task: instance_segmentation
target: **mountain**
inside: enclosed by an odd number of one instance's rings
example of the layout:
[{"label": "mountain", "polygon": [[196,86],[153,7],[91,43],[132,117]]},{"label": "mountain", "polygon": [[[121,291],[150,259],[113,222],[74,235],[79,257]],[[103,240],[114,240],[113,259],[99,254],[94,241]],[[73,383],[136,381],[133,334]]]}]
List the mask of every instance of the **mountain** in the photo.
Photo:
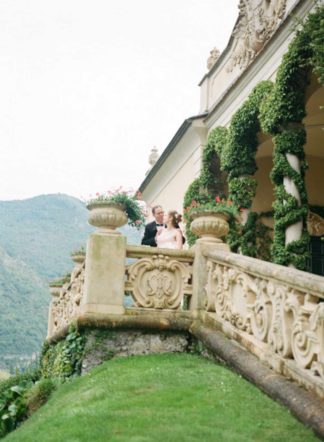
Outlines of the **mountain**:
[{"label": "mountain", "polygon": [[[12,369],[30,359],[33,353],[38,352],[46,334],[48,306],[50,301],[48,286],[49,280],[63,275],[71,270],[73,266],[70,256],[71,251],[75,250],[86,244],[86,240],[93,229],[87,222],[87,210],[83,202],[73,197],[62,194],[36,196],[30,199],[13,201],[0,201],[0,360],[0,369]],[[126,225],[122,230],[127,237],[129,243],[138,244],[140,240],[140,233]]]}]

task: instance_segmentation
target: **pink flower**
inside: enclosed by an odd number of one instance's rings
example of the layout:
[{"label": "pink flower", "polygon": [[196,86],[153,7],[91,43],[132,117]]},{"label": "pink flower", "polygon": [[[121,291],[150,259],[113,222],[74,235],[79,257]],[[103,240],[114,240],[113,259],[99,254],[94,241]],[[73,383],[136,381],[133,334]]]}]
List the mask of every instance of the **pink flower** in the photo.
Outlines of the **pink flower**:
[{"label": "pink flower", "polygon": [[217,196],[216,195],[215,200],[218,204],[219,202],[220,204],[221,200],[219,196]]}]

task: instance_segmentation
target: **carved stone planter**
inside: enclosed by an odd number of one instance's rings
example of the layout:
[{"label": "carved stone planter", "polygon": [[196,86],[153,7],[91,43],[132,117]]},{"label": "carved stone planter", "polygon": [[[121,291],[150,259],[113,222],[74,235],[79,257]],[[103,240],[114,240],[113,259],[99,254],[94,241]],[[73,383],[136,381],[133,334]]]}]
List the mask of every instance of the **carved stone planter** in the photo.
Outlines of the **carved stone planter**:
[{"label": "carved stone planter", "polygon": [[202,211],[200,212],[196,212],[191,215],[191,219],[193,220],[191,224],[191,231],[202,240],[213,242],[222,243],[222,237],[226,236],[229,230],[228,219],[228,214],[211,211]]},{"label": "carved stone planter", "polygon": [[83,263],[85,259],[85,254],[81,253],[77,253],[79,254],[75,254],[71,255],[71,257],[72,261],[76,264],[80,264],[79,265]]},{"label": "carved stone planter", "polygon": [[127,215],[125,212],[124,206],[114,203],[105,203],[101,202],[99,203],[92,203],[87,206],[88,210],[90,211],[88,221],[93,226],[97,227],[101,230],[111,234],[120,234],[115,229],[126,224],[128,220]]}]

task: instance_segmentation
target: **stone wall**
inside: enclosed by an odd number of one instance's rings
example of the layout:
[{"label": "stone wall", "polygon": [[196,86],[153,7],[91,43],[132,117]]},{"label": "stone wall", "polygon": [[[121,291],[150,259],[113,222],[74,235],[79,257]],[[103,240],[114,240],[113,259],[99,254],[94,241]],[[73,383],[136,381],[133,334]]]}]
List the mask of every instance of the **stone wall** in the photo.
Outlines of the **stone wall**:
[{"label": "stone wall", "polygon": [[188,333],[182,332],[171,332],[167,331],[157,333],[146,331],[97,329],[98,330],[88,330],[86,333],[86,342],[83,361],[82,362],[82,374],[88,373],[92,368],[113,357],[118,356],[128,356],[150,354],[163,353],[186,352],[190,342]]}]

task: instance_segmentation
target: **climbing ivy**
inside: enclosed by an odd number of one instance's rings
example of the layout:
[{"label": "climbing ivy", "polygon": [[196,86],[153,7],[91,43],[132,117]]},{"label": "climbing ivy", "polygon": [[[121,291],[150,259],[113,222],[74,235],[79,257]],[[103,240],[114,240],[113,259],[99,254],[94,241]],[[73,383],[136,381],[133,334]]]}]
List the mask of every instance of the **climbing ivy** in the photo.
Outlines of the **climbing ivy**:
[{"label": "climbing ivy", "polygon": [[85,342],[84,334],[79,331],[74,325],[71,325],[67,336],[62,340],[55,344],[50,344],[46,342],[44,344],[40,362],[40,373],[42,378],[56,378],[62,380],[66,379],[81,372],[81,366]]},{"label": "climbing ivy", "polygon": [[218,148],[220,152],[220,146],[223,142],[226,135],[226,129],[221,128],[221,131],[211,131],[203,152],[202,163],[202,168],[200,176],[193,181],[189,186],[184,196],[184,200],[183,204],[184,208],[184,218],[186,222],[186,235],[189,246],[193,245],[198,238],[190,231],[191,221],[188,210],[193,201],[195,201],[200,204],[206,204],[212,202],[217,195],[222,198],[227,195],[226,174],[221,169],[221,163],[220,156],[215,148],[215,145],[219,146]]},{"label": "climbing ivy", "polygon": [[[291,264],[305,270],[308,245],[308,236],[306,226],[306,219],[308,208],[307,195],[304,180],[305,171],[307,167],[303,147],[306,141],[304,128],[301,123],[306,114],[305,105],[305,93],[311,69],[319,76],[319,80],[324,84],[324,7],[318,7],[315,13],[309,15],[305,23],[297,33],[279,67],[275,84],[268,81],[261,82],[253,90],[248,98],[233,116],[228,130],[222,127],[214,128],[209,135],[206,147],[206,160],[200,177],[189,188],[185,197],[184,208],[194,199],[198,201],[202,194],[201,190],[217,176],[214,171],[206,171],[206,166],[209,161],[207,157],[214,151],[220,160],[221,170],[228,173],[228,182],[229,198],[237,205],[247,209],[251,207],[256,191],[256,182],[253,176],[257,169],[255,158],[258,142],[257,136],[261,129],[265,132],[273,135],[275,147],[274,156],[274,165],[271,175],[275,188],[274,217],[275,221],[274,240],[272,250],[272,260],[283,265]],[[269,259],[269,247],[271,240],[268,228],[260,223],[260,219],[250,211],[245,227],[238,225],[234,220],[230,220],[230,230],[227,240],[233,251],[238,251],[251,256],[261,256],[263,245],[267,251],[263,254],[265,259]],[[285,245],[285,232],[288,226],[302,220],[303,230],[301,239]],[[286,192],[283,183],[284,176],[290,178],[296,186],[300,195],[300,202]],[[291,168],[286,154],[296,155],[300,162],[300,173]],[[259,237],[266,234],[265,243]],[[187,221],[188,236],[190,225]]]},{"label": "climbing ivy", "polygon": [[[306,132],[301,120],[306,116],[305,101],[305,93],[311,69],[320,76],[320,81],[324,82],[323,62],[324,58],[323,46],[324,38],[324,8],[320,7],[314,13],[309,15],[304,25],[296,34],[288,49],[278,70],[275,86],[271,92],[261,105],[260,119],[262,129],[274,136],[275,151],[274,156],[274,164],[271,176],[275,186],[274,220],[275,218],[274,239],[272,251],[272,258],[274,262],[284,265],[292,265],[300,269],[306,269],[306,260],[308,256],[308,244],[309,240],[306,223],[308,208],[307,194],[304,177],[307,166],[303,147],[306,141]],[[286,244],[285,232],[288,227],[300,221],[302,222],[302,234],[300,239]],[[288,177],[295,184],[300,196],[300,201],[286,191],[283,182],[284,177]],[[291,166],[288,160],[289,153],[296,156],[300,162],[300,174]]]}]

